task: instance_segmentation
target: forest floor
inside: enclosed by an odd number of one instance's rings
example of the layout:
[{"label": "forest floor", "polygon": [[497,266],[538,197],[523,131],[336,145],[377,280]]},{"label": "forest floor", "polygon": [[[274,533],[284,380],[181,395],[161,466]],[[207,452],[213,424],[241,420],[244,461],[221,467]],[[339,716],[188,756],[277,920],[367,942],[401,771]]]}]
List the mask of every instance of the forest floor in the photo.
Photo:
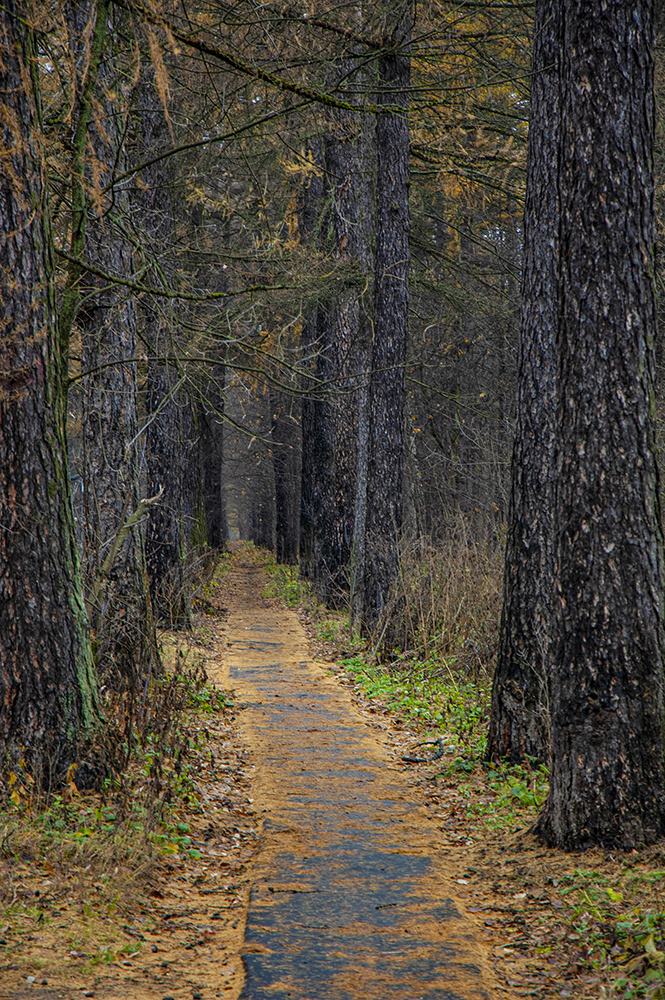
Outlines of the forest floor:
[{"label": "forest floor", "polygon": [[[0,1000],[77,1000],[82,996],[147,1000],[237,997],[244,982],[241,953],[249,894],[247,866],[255,852],[255,826],[250,788],[252,767],[238,734],[235,706],[229,694],[219,692],[202,680],[205,665],[225,655],[223,602],[199,601],[192,633],[163,632],[160,639],[168,677],[178,680],[176,695],[155,704],[156,713],[175,713],[175,730],[170,741],[160,741],[158,722],[132,756],[128,770],[102,793],[78,791],[74,776],[67,789],[44,804],[18,776],[13,789],[14,800],[0,811]],[[161,793],[161,809],[147,800],[155,790]],[[150,781],[159,754],[159,779]]]},{"label": "forest floor", "polygon": [[[258,752],[240,737],[246,709],[229,694],[216,699],[209,686],[197,686],[183,718],[190,739],[171,775],[172,801],[149,827],[120,794],[79,792],[73,780],[56,802],[40,810],[17,779],[9,805],[0,812],[0,1000],[73,1000],[81,996],[207,1000],[239,997],[244,980],[243,956],[250,887],[261,868],[260,819],[253,804]],[[437,861],[460,913],[470,922],[478,959],[494,996],[552,998],[662,998],[665,994],[664,912],[665,856],[661,847],[625,854],[597,850],[571,856],[543,847],[530,831],[546,788],[542,772],[484,770],[470,740],[463,744],[441,719],[435,724],[418,714],[417,700],[395,699],[370,665],[362,669],[357,651],[345,657],[333,619],[309,604],[297,610],[315,658],[324,663],[329,682],[345,693],[409,791],[430,837],[435,832]],[[221,677],[227,657],[227,615],[236,608],[248,560],[267,583],[264,557],[245,548],[224,561],[221,573],[208,588],[193,634],[165,633],[162,638],[170,668],[179,661]],[[131,788],[138,802],[143,789],[140,773]],[[469,700],[468,714],[481,717]]]}]

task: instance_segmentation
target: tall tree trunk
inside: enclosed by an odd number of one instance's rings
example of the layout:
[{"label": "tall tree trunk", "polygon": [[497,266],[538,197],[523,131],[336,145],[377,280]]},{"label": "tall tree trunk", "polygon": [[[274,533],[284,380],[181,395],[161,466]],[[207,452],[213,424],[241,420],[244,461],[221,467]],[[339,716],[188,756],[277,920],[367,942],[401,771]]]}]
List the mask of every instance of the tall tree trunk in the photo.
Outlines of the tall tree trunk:
[{"label": "tall tree trunk", "polygon": [[202,425],[200,410],[200,400],[196,400],[198,393],[194,385],[187,384],[187,389],[178,395],[179,413],[184,462],[182,484],[183,511],[182,515],[183,535],[187,557],[194,555],[196,559],[201,556],[208,543],[205,495],[205,458],[203,450]]},{"label": "tall tree trunk", "polygon": [[[275,550],[276,506],[275,497],[275,473],[272,456],[269,447],[262,443],[257,443],[257,447],[253,448],[252,490],[253,494],[252,523],[251,540],[258,546],[273,551]],[[268,439],[271,422],[264,410],[265,398],[259,402],[260,409],[254,421],[261,438]]]},{"label": "tall tree trunk", "polygon": [[654,434],[654,222],[653,147],[654,131],[652,2],[606,4],[605,0],[562,0],[561,142],[560,147],[561,282],[558,339],[558,444],[556,509],[558,581],[552,636],[552,759],[550,793],[539,829],[549,842],[567,850],[593,844],[628,847],[654,842],[665,833],[665,781],[663,697],[663,553]]},{"label": "tall tree trunk", "polygon": [[[191,496],[193,475],[192,445],[195,437],[190,401],[183,388],[184,380],[174,364],[176,351],[177,305],[166,307],[160,299],[152,300],[142,299],[143,335],[150,348],[145,396],[148,493],[153,496],[163,490],[160,502],[152,508],[146,529],[146,559],[151,597],[156,618],[164,624],[186,629],[191,623],[186,563],[196,500]],[[153,246],[170,245],[175,237],[176,210],[167,160],[162,160],[143,170],[135,196],[135,211],[144,233],[145,255],[142,262],[151,283],[173,282],[176,277],[170,267],[159,260],[158,267],[152,252]],[[148,65],[137,89],[137,113],[135,117],[139,127],[136,143],[139,160],[169,146],[170,139],[152,66]]]},{"label": "tall tree trunk", "polygon": [[276,520],[275,524],[276,542],[276,559],[279,564],[294,565],[298,564],[299,538],[300,491],[300,432],[297,401],[281,393],[274,392],[272,402],[272,451],[275,487]]},{"label": "tall tree trunk", "polygon": [[376,204],[376,247],[374,301],[374,338],[371,383],[366,555],[364,582],[364,625],[370,632],[376,629],[396,578],[402,517],[402,480],[404,457],[405,365],[408,329],[409,287],[409,129],[408,116],[412,6],[410,2],[400,4],[395,14],[395,25],[378,62],[379,91],[377,99],[380,104],[401,108],[378,114],[376,122],[377,185]]},{"label": "tall tree trunk", "polygon": [[259,547],[271,551],[275,551],[275,512],[274,493],[270,492],[269,480],[258,481],[258,492],[254,499],[254,505],[252,515],[252,525],[251,540]]},{"label": "tall tree trunk", "polygon": [[224,377],[224,367],[216,366],[213,374],[207,381],[199,412],[201,446],[203,467],[204,497],[208,544],[214,549],[221,550],[225,546],[226,532],[226,518],[222,474],[223,449]]},{"label": "tall tree trunk", "polygon": [[[96,656],[100,673],[106,681],[121,677],[132,684],[149,668],[157,647],[149,597],[141,522],[133,527],[120,547],[112,566],[104,569],[104,580],[99,577],[117,534],[138,508],[140,497],[140,464],[137,378],[136,373],[136,310],[133,301],[122,302],[116,293],[101,290],[86,287],[87,305],[78,319],[82,330],[82,368],[91,373],[85,378],[81,395],[82,418],[83,546],[86,587],[91,602],[90,615],[95,635]],[[112,250],[98,230],[91,238],[89,251],[97,262],[103,262],[112,273],[124,273],[126,261],[117,242]]]},{"label": "tall tree trunk", "polygon": [[[366,298],[370,288],[371,246],[373,227],[373,183],[370,153],[371,141],[359,112],[337,109],[328,112],[323,147],[324,180],[323,191],[315,190],[325,207],[326,232],[334,258],[346,269],[336,291],[307,321],[303,331],[303,343],[309,350],[318,350],[317,378],[330,386],[326,397],[303,401],[303,485],[302,566],[305,573],[313,578],[321,600],[335,604],[348,592],[354,533],[358,456],[358,410],[359,370],[368,349],[362,331],[367,309]],[[333,77],[360,80],[356,60],[345,59],[336,64]]]},{"label": "tall tree trunk", "polygon": [[[146,400],[149,492],[154,495],[162,491],[160,503],[153,508],[146,532],[146,558],[151,595],[157,619],[173,628],[187,628],[192,624],[186,573],[188,546],[186,511],[185,493],[191,445],[188,433],[191,429],[190,404],[182,390],[177,374],[158,357],[149,361]],[[157,340],[157,346],[163,346],[163,341]]]},{"label": "tall tree trunk", "polygon": [[[84,272],[81,278],[82,306],[77,318],[81,334],[81,366],[84,373],[80,396],[81,414],[82,538],[84,575],[99,672],[107,683],[122,678],[131,685],[150,670],[157,648],[147,583],[142,524],[140,520],[127,534],[111,566],[105,565],[119,531],[136,513],[140,497],[141,461],[139,438],[137,369],[137,308],[131,295],[108,284],[106,280]],[[132,278],[132,251],[122,233],[131,230],[128,195],[120,189],[104,204],[105,218],[87,209],[86,257],[111,274],[123,278]],[[96,159],[95,183],[99,189],[111,181],[111,170],[127,166],[123,146],[127,94],[116,86],[113,98],[105,97],[106,113],[103,131],[96,121],[91,121],[85,143]],[[75,4],[69,10],[70,48],[77,54],[76,67],[85,66],[85,39],[89,8]],[[99,68],[100,90],[108,95],[115,72],[112,55],[104,54]],[[77,82],[80,91],[85,93],[84,81]]]},{"label": "tall tree trunk", "polygon": [[[322,307],[317,303],[312,303],[304,316],[301,340],[301,352],[312,375],[303,377],[303,389],[312,393],[303,395],[301,420],[302,436],[301,506],[300,525],[300,564],[302,574],[309,579],[322,579],[317,567],[326,566],[327,553],[322,550],[322,540],[332,535],[334,486],[333,437],[330,399],[317,394],[318,381],[328,381],[331,376],[329,334],[329,328],[323,321]],[[323,202],[323,156],[321,143],[314,142],[309,151],[316,169],[310,175],[303,189],[299,217],[299,226],[302,240],[316,246],[320,240],[319,232]]]},{"label": "tall tree trunk", "polygon": [[[482,451],[477,408],[479,377],[486,346],[482,332],[483,326],[478,320],[471,278],[480,265],[478,248],[472,239],[475,219],[474,207],[469,196],[462,194],[459,199],[458,220],[460,291],[462,298],[458,319],[460,352],[464,360],[459,365],[456,390],[457,399],[454,484],[455,482],[455,509],[473,535],[480,519],[477,514],[483,505],[482,492],[483,479],[481,471]],[[468,152],[472,154],[475,143],[473,134],[467,138]]]},{"label": "tall tree trunk", "polygon": [[301,566],[303,574],[314,582],[320,599],[326,603],[332,599],[331,574],[328,568],[334,561],[332,547],[335,514],[334,403],[330,393],[315,396],[318,384],[332,384],[334,373],[329,323],[323,321],[324,307],[319,305],[304,321],[302,336],[303,353],[317,355],[312,365],[315,370],[315,378],[308,380],[313,387],[312,395],[303,397],[302,412],[302,431]]},{"label": "tall tree trunk", "polygon": [[44,782],[59,780],[72,762],[80,735],[93,729],[99,718],[97,683],[90,647],[72,514],[66,442],[67,339],[61,339],[56,328],[51,237],[40,137],[37,57],[29,24],[33,6],[9,0],[0,7],[0,87],[5,111],[1,126],[3,157],[0,161],[0,307],[3,333],[0,354],[0,758],[15,768],[23,757]]},{"label": "tall tree trunk", "polygon": [[509,515],[498,661],[493,683],[492,706],[487,755],[489,760],[507,759],[515,764],[531,757],[546,764],[550,750],[548,687],[550,625],[554,609],[555,552],[554,517],[556,381],[556,335],[558,319],[559,214],[558,177],[560,41],[560,0],[542,0],[536,7],[530,107],[526,202],[524,220],[524,253],[518,381],[517,417],[512,464],[512,488]]},{"label": "tall tree trunk", "polygon": [[356,482],[353,529],[351,569],[351,599],[350,622],[352,630],[361,630],[364,616],[364,582],[366,559],[367,521],[370,434],[372,331],[371,322],[364,312],[361,315],[360,340],[358,355],[358,428]]},{"label": "tall tree trunk", "polygon": [[[324,144],[325,176],[325,195],[335,259],[348,269],[336,294],[327,304],[324,316],[329,331],[325,342],[330,344],[329,362],[334,382],[332,403],[325,408],[332,425],[330,436],[332,441],[333,475],[331,516],[326,526],[331,535],[320,544],[327,554],[327,563],[319,569],[318,576],[329,578],[320,582],[320,589],[334,601],[349,590],[349,574],[352,555],[358,460],[358,396],[359,378],[367,348],[362,332],[367,310],[366,296],[371,287],[371,247],[373,232],[373,172],[370,158],[371,140],[360,113],[334,108],[327,115],[327,132]],[[346,58],[335,67],[335,80],[348,79],[358,87],[364,83],[354,61]]]}]

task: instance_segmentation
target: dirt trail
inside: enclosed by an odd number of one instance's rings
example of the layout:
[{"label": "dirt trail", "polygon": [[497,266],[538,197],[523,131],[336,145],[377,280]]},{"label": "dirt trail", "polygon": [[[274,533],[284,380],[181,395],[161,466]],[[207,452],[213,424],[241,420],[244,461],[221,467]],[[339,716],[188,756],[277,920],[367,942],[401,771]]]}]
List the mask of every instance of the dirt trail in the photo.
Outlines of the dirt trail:
[{"label": "dirt trail", "polygon": [[228,652],[223,663],[208,663],[208,670],[219,684],[234,688],[243,706],[239,722],[254,763],[253,796],[260,827],[260,848],[251,875],[251,896],[244,946],[246,977],[240,1000],[380,1000],[479,1000],[492,997],[491,977],[475,925],[455,895],[455,877],[445,868],[424,810],[415,800],[406,779],[353,704],[347,690],[319,664],[312,662],[303,628],[294,612],[269,606],[260,596],[266,579],[259,566],[241,563],[229,573],[225,596],[230,612],[227,626]]}]

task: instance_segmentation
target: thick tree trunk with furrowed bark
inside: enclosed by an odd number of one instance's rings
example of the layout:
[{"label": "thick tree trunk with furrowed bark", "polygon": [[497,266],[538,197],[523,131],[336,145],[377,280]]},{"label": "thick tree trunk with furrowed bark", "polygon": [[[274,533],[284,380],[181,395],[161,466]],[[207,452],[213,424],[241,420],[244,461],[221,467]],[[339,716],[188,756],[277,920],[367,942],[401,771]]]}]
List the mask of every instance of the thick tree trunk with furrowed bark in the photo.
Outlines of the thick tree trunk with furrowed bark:
[{"label": "thick tree trunk with furrowed bark", "polygon": [[[360,113],[336,109],[327,114],[327,132],[324,145],[325,179],[325,196],[334,256],[346,268],[337,293],[327,304],[323,317],[328,330],[326,341],[330,343],[330,365],[335,384],[331,387],[334,398],[329,408],[334,466],[332,508],[328,525],[329,535],[326,541],[327,562],[320,575],[328,577],[321,588],[333,602],[349,592],[356,498],[358,455],[358,399],[359,375],[367,348],[366,339],[363,335],[372,287],[371,273],[371,247],[374,224],[371,136]],[[358,87],[363,85],[353,60],[342,60],[335,69],[335,77],[355,80]]]},{"label": "thick tree trunk with furrowed bark", "polygon": [[4,155],[0,161],[0,307],[2,334],[0,342],[0,759],[16,769],[22,757],[44,783],[61,779],[75,758],[78,739],[99,720],[97,684],[89,642],[71,505],[65,430],[67,362],[67,341],[60,340],[56,328],[51,241],[43,164],[40,150],[36,55],[28,25],[30,6],[9,0],[0,7],[0,90],[5,108],[0,131]]},{"label": "thick tree trunk with furrowed bark", "polygon": [[560,263],[557,430],[558,441],[556,519],[558,578],[552,634],[552,759],[550,792],[539,830],[548,842],[569,850],[593,844],[629,847],[655,842],[665,833],[665,778],[663,704],[663,555],[654,431],[654,218],[653,151],[654,130],[652,2],[645,0],[631,4],[601,0],[562,0],[561,38]]},{"label": "thick tree trunk with furrowed bark", "polygon": [[[322,601],[337,604],[349,592],[354,532],[358,454],[358,374],[367,352],[365,329],[371,285],[371,245],[373,229],[373,173],[370,153],[372,141],[360,112],[337,109],[327,111],[322,163],[325,179],[318,195],[323,205],[324,235],[320,238],[329,244],[340,267],[336,290],[309,319],[304,329],[305,342],[318,352],[317,377],[328,384],[327,397],[303,402],[303,547],[310,556],[307,567]],[[359,86],[361,73],[356,59],[344,59],[335,64],[334,79],[355,80]]]}]

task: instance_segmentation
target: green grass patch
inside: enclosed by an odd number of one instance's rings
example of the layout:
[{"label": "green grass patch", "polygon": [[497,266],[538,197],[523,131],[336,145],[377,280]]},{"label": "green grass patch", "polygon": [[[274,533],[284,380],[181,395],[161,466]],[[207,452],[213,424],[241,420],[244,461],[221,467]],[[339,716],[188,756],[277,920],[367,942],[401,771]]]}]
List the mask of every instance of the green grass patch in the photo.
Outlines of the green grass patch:
[{"label": "green grass patch", "polygon": [[447,663],[438,660],[399,662],[389,667],[379,664],[372,665],[365,662],[361,655],[340,660],[341,665],[369,698],[378,700],[390,710],[447,738],[468,761],[480,761],[485,750],[489,708],[490,691],[488,687],[471,681],[456,678]]},{"label": "green grass patch", "polygon": [[270,577],[269,581],[263,592],[266,597],[279,600],[289,607],[297,607],[303,605],[311,605],[314,599],[311,585],[300,578],[298,566],[279,565],[271,559],[267,559],[265,565]]}]

